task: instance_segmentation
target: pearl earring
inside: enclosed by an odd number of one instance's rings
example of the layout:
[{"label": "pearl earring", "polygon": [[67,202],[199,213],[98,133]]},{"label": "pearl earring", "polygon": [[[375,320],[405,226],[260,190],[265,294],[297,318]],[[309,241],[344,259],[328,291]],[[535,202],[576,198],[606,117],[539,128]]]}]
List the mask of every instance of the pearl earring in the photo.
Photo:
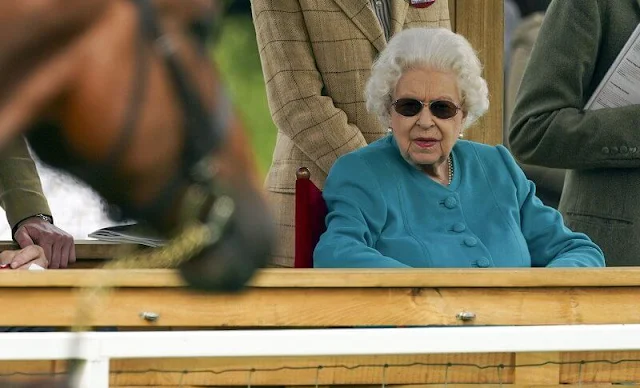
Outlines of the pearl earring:
[{"label": "pearl earring", "polygon": [[390,135],[393,131],[394,130],[390,127],[388,127],[387,131]]},{"label": "pearl earring", "polygon": [[463,133],[461,131],[458,136],[460,139],[464,137]]}]

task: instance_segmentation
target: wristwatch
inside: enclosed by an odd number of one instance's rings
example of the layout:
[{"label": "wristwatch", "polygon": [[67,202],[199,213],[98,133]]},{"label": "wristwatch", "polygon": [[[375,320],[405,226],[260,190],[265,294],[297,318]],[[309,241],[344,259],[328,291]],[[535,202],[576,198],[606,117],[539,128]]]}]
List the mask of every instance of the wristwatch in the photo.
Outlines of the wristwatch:
[{"label": "wristwatch", "polygon": [[36,217],[41,219],[52,224],[54,223],[53,220],[53,218],[51,216],[40,213],[32,216],[32,217]]},{"label": "wristwatch", "polygon": [[12,229],[12,238],[15,240],[14,236],[18,228],[22,223],[24,221],[30,218],[31,218],[35,217],[43,220],[51,224],[54,224],[53,217],[45,214],[39,213],[38,214],[32,215],[16,223]]}]

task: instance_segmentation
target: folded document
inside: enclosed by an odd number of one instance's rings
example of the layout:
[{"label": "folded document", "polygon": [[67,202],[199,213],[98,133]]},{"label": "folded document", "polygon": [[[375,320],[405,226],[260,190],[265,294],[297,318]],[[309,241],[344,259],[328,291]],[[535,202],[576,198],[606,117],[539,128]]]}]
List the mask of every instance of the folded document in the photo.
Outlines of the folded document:
[{"label": "folded document", "polygon": [[149,228],[139,224],[127,224],[103,228],[95,231],[89,234],[88,237],[103,241],[121,243],[137,244],[152,247],[158,247],[164,245],[165,240],[155,232]]},{"label": "folded document", "polygon": [[640,104],[640,25],[638,25],[613,63],[595,91],[585,106],[583,110],[595,110],[603,108],[613,108]]}]

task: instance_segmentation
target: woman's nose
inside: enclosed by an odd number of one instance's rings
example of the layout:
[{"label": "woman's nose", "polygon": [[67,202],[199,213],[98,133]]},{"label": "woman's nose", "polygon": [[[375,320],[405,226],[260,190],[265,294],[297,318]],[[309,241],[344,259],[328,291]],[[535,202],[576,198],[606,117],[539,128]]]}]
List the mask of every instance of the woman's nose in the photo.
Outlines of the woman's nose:
[{"label": "woman's nose", "polygon": [[424,128],[429,128],[435,125],[435,123],[433,119],[433,116],[429,109],[429,107],[426,103],[423,108],[418,114],[418,116],[417,125]]}]

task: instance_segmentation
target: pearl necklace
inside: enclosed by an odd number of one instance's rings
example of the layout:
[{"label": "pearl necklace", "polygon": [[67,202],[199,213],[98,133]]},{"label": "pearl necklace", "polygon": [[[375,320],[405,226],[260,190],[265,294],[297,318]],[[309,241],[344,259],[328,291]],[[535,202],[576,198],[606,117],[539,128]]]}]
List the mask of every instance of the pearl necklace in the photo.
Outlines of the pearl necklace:
[{"label": "pearl necklace", "polygon": [[451,185],[453,178],[454,171],[453,160],[451,156],[451,154],[448,159],[448,185]]}]

